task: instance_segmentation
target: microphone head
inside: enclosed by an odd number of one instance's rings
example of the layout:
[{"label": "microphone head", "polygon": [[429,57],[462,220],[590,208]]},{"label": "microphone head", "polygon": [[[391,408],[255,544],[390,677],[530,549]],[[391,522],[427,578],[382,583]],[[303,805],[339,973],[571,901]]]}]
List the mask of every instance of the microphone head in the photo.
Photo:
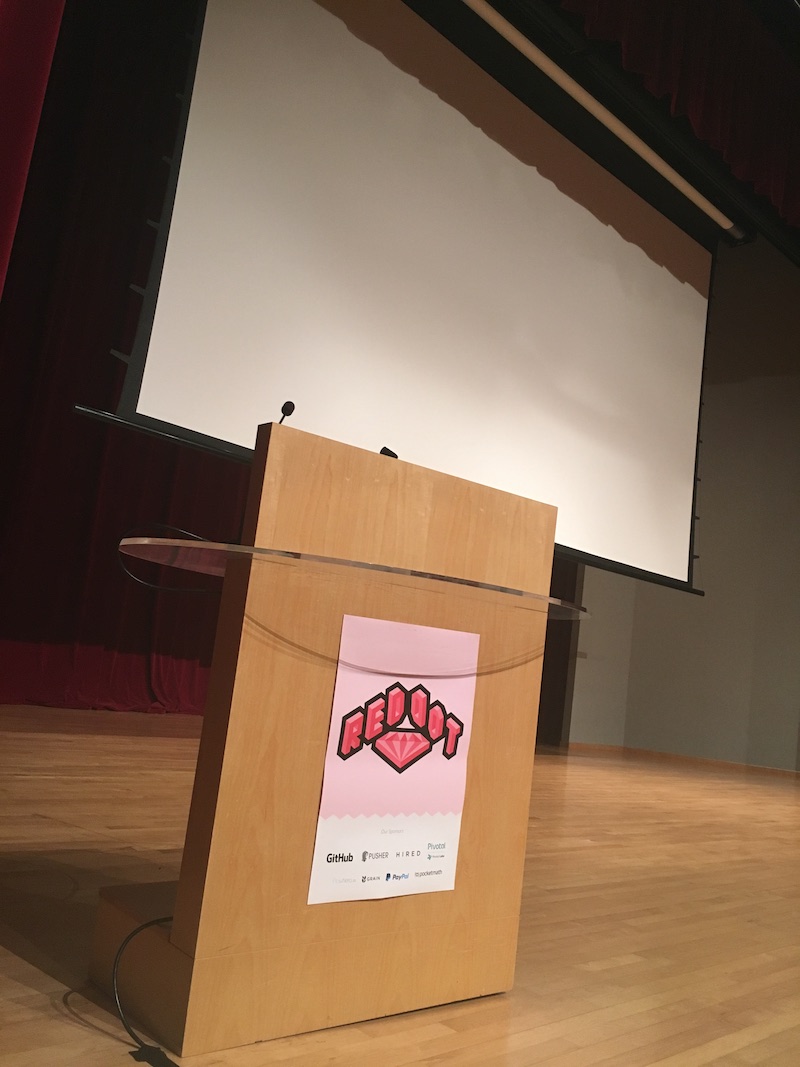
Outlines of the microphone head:
[{"label": "microphone head", "polygon": [[292,415],[295,409],[295,404],[291,401],[285,401],[281,408],[281,414],[285,417]]}]

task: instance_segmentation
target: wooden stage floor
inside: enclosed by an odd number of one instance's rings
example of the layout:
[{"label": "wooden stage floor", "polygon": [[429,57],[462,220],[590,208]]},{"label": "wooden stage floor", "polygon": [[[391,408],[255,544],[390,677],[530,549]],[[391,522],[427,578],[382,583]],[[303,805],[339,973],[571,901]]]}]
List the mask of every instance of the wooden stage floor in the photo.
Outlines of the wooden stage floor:
[{"label": "wooden stage floor", "polygon": [[[582,755],[536,757],[516,987],[511,993],[190,1059],[174,1061],[199,1067],[258,1067],[262,1065],[368,1067],[431,1064],[573,1067],[694,1067],[698,1065],[800,1065],[800,789],[796,778],[682,763]],[[99,886],[177,877],[200,726],[198,719],[26,708],[0,708],[0,835],[0,1065],[9,1067],[123,1067],[133,1046],[104,998],[86,984],[87,956]]]}]

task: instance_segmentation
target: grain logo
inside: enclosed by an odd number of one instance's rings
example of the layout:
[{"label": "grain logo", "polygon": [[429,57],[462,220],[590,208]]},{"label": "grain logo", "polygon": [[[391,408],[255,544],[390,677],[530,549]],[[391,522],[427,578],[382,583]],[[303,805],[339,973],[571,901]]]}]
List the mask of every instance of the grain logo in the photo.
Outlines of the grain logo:
[{"label": "grain logo", "polygon": [[431,703],[429,691],[420,684],[409,691],[399,683],[395,683],[343,717],[337,753],[344,761],[367,745],[371,745],[374,752],[397,772],[401,773],[431,752],[438,742],[442,741],[441,753],[448,760],[456,755],[459,740],[463,732],[463,723],[437,700]]}]

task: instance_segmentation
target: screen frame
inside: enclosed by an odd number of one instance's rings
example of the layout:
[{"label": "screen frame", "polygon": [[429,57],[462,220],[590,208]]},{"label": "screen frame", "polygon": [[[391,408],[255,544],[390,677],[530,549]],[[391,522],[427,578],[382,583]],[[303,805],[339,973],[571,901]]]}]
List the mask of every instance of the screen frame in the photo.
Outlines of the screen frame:
[{"label": "screen frame", "polygon": [[[585,112],[576,128],[574,101],[539,72],[532,71],[537,107],[531,107],[530,88],[523,94],[519,86],[518,61],[531,66],[517,54],[513,69],[503,62],[504,49],[488,39],[494,33],[481,22],[484,46],[497,53],[493,62],[478,61],[488,73],[589,156],[622,181],[711,253],[711,286],[720,234],[711,230],[707,219],[661,178],[640,161],[632,165],[630,150]],[[165,440],[248,464],[254,452],[249,448],[139,413],[137,407],[155,316],[175,199],[205,16],[206,0],[199,4],[180,115],[148,281],[143,291],[141,310],[115,413],[76,404],[76,411],[115,426],[131,428]],[[689,555],[686,580],[648,571],[557,543],[556,552],[561,558],[673,588],[701,594],[693,585],[693,577],[701,412],[703,403],[701,382],[697,420],[693,493],[689,540]],[[445,33],[454,44],[470,56],[464,41]],[[419,0],[403,0],[406,6],[418,13]],[[476,18],[470,10],[459,3],[467,20]],[[544,89],[537,81],[544,79],[548,83]],[[474,37],[477,28],[473,25],[469,32]],[[499,72],[511,70],[510,74],[501,77]],[[706,341],[708,334],[708,314],[706,318]]]}]

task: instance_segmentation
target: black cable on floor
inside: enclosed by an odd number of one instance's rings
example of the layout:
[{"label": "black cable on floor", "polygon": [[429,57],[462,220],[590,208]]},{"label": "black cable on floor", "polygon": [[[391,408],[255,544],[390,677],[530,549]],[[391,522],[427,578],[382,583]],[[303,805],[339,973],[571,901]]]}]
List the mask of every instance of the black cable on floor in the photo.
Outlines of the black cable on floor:
[{"label": "black cable on floor", "polygon": [[132,939],[144,930],[150,927],[167,923],[172,921],[173,915],[150,920],[141,924],[129,933],[122,942],[117,951],[112,968],[112,990],[118,1014],[123,1026],[138,1048],[128,1054],[136,1061],[148,1064],[152,1067],[177,1067],[160,1047],[153,1045],[147,1045],[132,1028],[126,1018],[120,999],[118,985],[118,975],[121,958],[125,949]]}]

